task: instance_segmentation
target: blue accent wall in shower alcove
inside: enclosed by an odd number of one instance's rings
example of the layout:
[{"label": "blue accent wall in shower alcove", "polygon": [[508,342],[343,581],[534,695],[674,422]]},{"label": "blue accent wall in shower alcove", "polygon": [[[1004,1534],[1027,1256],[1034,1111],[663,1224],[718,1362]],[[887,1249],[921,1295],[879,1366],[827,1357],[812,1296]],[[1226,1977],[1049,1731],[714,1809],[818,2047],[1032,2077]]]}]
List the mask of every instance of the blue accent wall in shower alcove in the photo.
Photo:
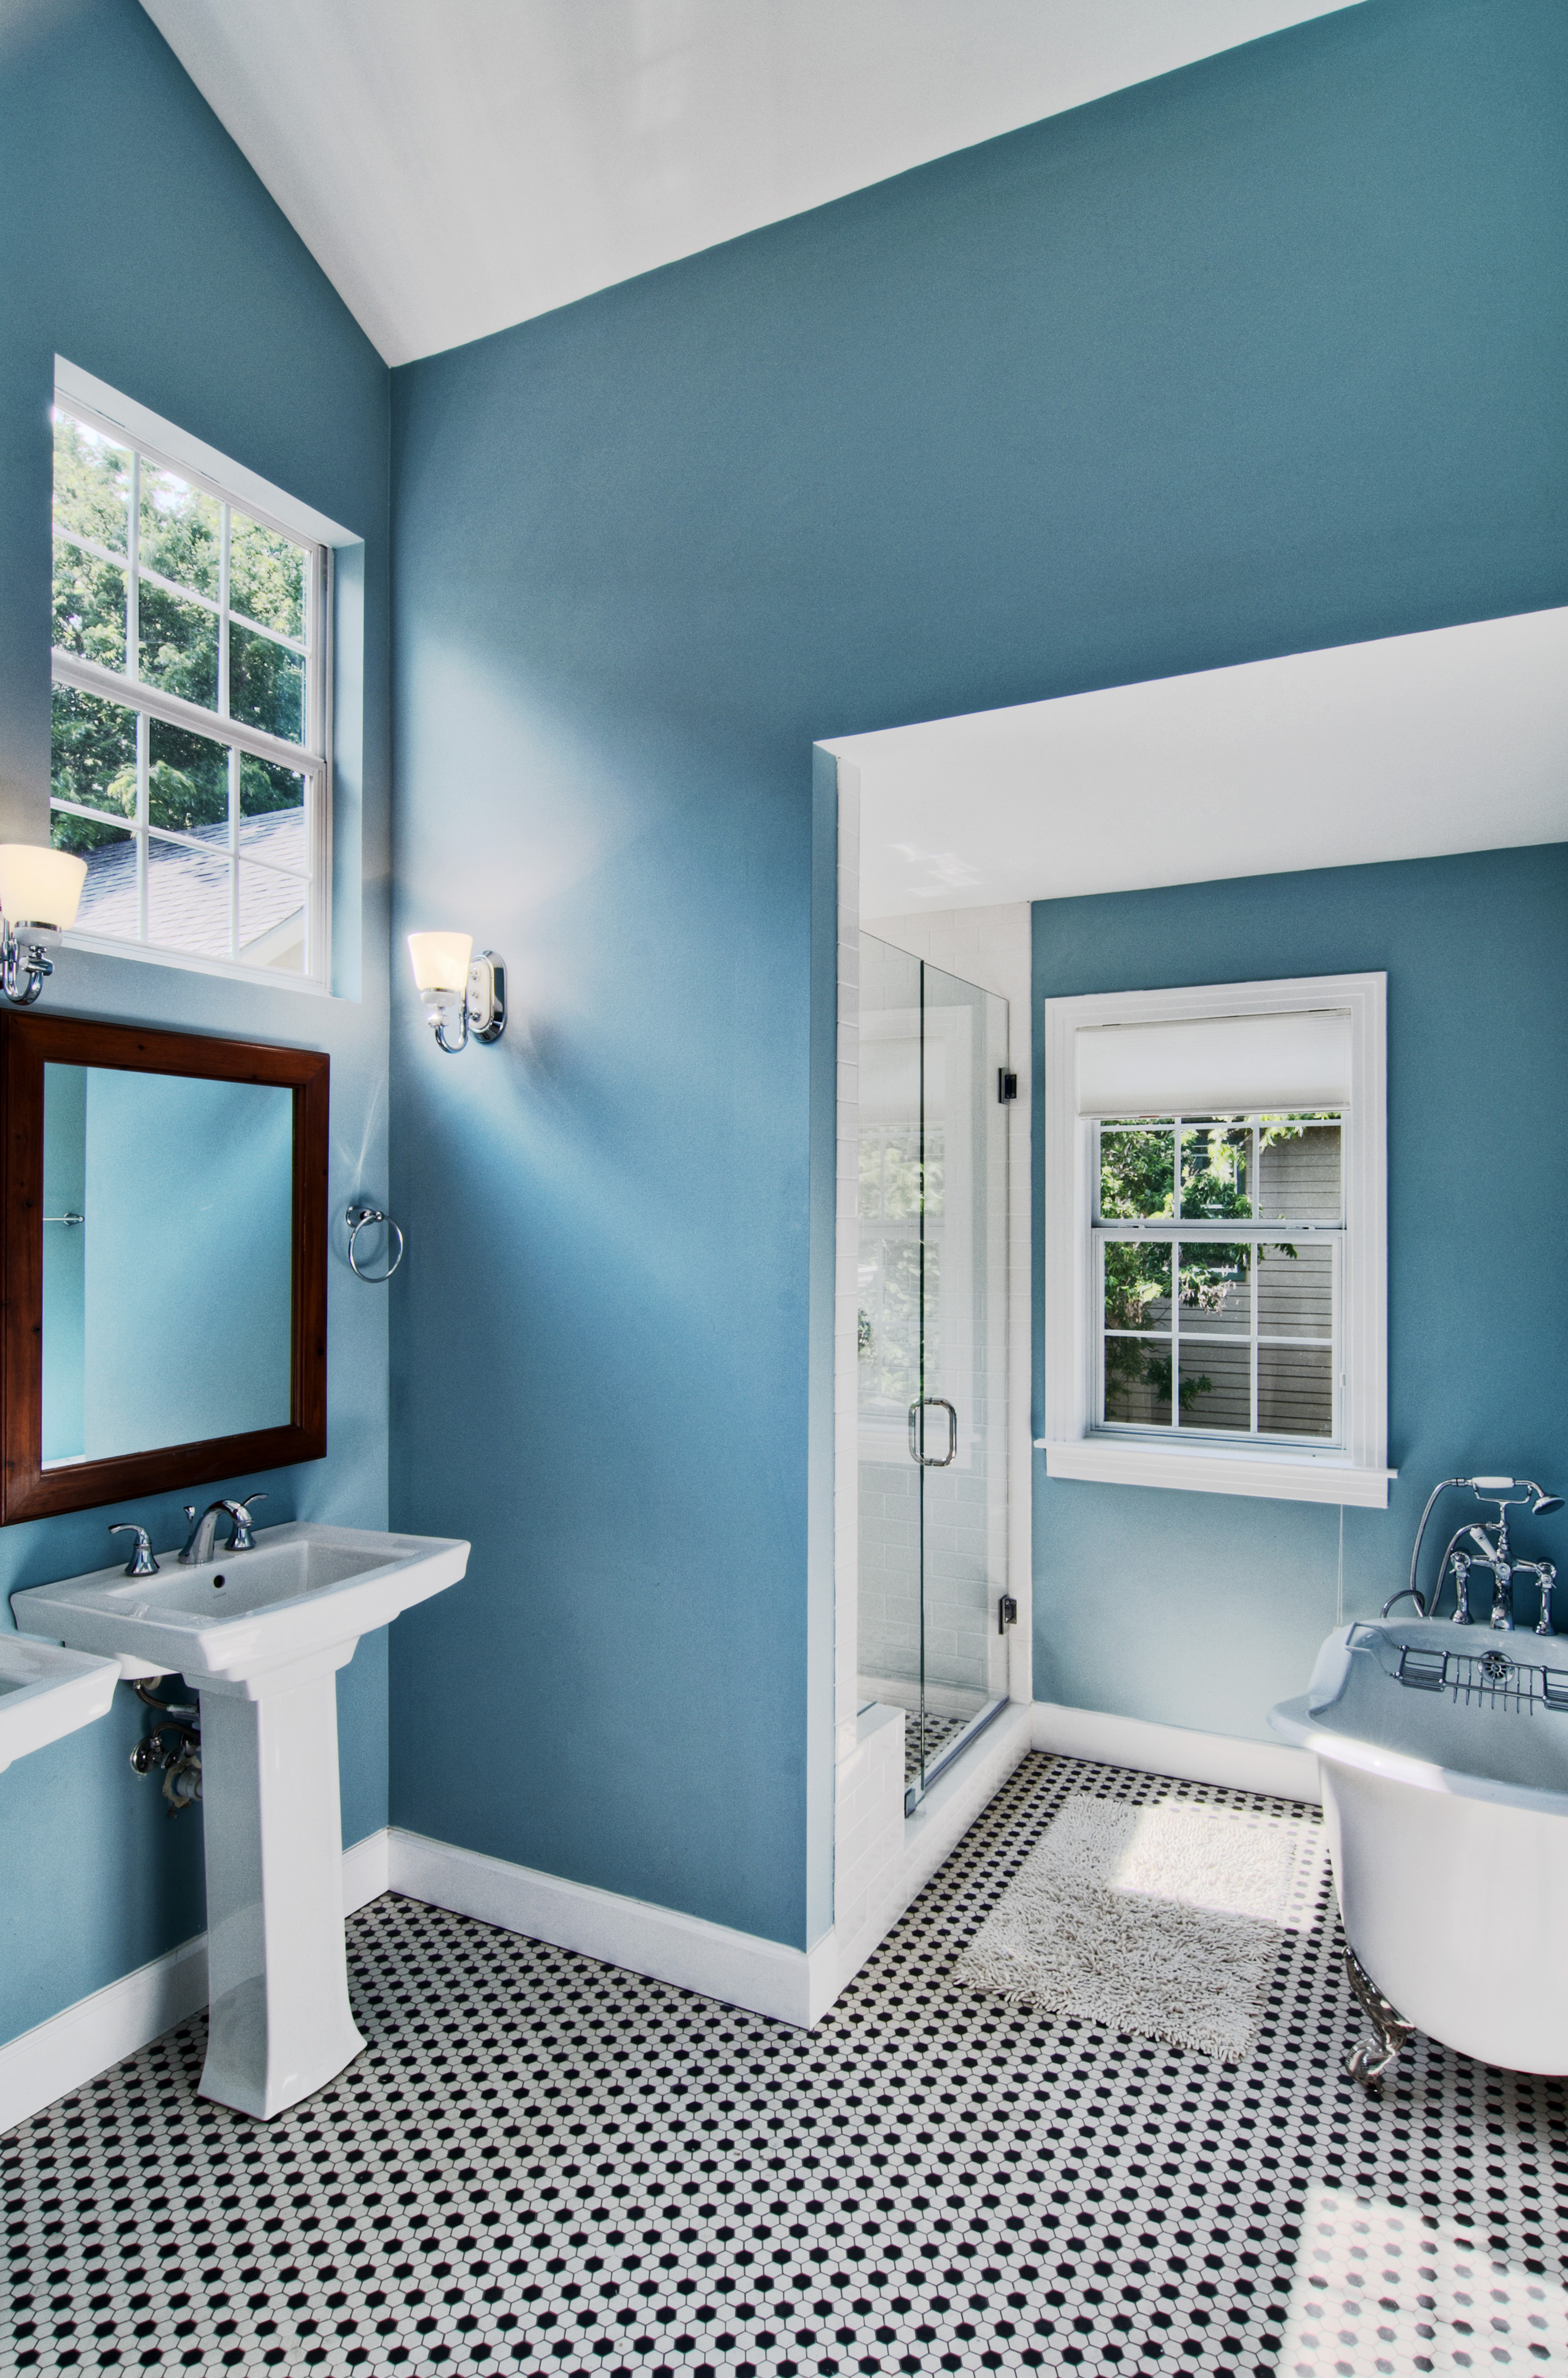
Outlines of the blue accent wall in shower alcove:
[{"label": "blue accent wall in shower alcove", "polygon": [[[1319,1642],[1338,1618],[1370,1617],[1405,1582],[1420,1507],[1440,1477],[1514,1471],[1562,1490],[1568,1472],[1568,1390],[1556,1183],[1568,1168],[1568,843],[1039,903],[1033,908],[1035,1090],[1043,1091],[1043,1001],[1080,993],[1371,969],[1388,974],[1389,1466],[1399,1471],[1384,1511],[1336,1507],[1047,1479],[1035,1456],[1035,1698],[1238,1735],[1268,1738],[1267,1708],[1303,1690]],[[1519,1552],[1568,1564],[1568,1527],[1550,1518],[1516,1525]],[[1035,1150],[1035,1340],[1041,1321],[1042,1182]],[[1521,1591],[1517,1618],[1533,1624],[1535,1607]]]},{"label": "blue accent wall in shower alcove", "polygon": [[[1561,137],[1568,22],[1556,0],[1364,0],[1362,4],[972,150],[394,375],[396,906],[399,927],[459,924],[510,960],[515,1019],[500,1047],[449,1062],[432,1050],[401,969],[394,984],[394,1201],[413,1249],[394,1325],[393,1510],[398,1522],[473,1535],[471,1586],[403,1619],[392,1642],[395,1820],[449,1841],[800,1945],[828,1921],[831,1570],[810,1540],[809,1448],[823,1444],[811,1357],[831,1233],[832,1164],[813,1160],[813,908],[832,896],[812,807],[812,739],[1568,601],[1568,222]],[[1297,1646],[1296,1567],[1257,1576],[1245,1623]],[[1290,946],[1304,971],[1340,963],[1332,888]],[[1324,1515],[1275,1508],[1272,1524],[1318,1536]],[[1198,1723],[1214,1704],[1173,1692],[1164,1714]]]}]

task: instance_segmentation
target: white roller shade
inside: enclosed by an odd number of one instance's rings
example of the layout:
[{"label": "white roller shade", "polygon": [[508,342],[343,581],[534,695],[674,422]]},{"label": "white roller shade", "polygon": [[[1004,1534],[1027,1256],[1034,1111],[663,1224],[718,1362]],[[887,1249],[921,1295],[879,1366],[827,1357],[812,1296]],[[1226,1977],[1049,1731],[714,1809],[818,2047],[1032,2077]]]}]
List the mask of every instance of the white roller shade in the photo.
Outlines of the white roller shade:
[{"label": "white roller shade", "polygon": [[1082,1027],[1074,1033],[1077,1112],[1089,1116],[1177,1112],[1194,1115],[1346,1108],[1350,1100],[1351,1016],[1347,1010],[1334,1009],[1212,1017],[1159,1023]]}]

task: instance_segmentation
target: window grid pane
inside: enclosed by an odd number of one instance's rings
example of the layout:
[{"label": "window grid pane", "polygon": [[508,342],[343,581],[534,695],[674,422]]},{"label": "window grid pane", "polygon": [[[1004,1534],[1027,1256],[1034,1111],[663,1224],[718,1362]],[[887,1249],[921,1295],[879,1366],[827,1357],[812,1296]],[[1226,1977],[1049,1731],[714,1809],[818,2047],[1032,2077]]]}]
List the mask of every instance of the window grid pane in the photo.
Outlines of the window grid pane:
[{"label": "window grid pane", "polygon": [[312,826],[318,792],[318,772],[293,774],[269,765],[250,784],[255,806],[247,816],[245,770],[250,760],[238,748],[66,688],[56,688],[56,784],[67,788],[52,797],[52,843],[84,855],[90,867],[79,929],[95,934],[298,973],[311,967]]},{"label": "window grid pane", "polygon": [[1322,1444],[1338,1439],[1339,1233],[1343,1227],[1339,1116],[1143,1117],[1105,1122],[1098,1128],[1095,1294],[1100,1315],[1098,1425],[1202,1438]]},{"label": "window grid pane", "polygon": [[[102,937],[295,973],[317,973],[314,908],[324,762],[315,751],[319,710],[322,555],[305,541],[260,522],[171,467],[55,408],[55,649],[114,668],[125,683],[125,704],[56,682],[51,839],[89,860],[78,929]],[[221,730],[230,717],[317,757],[312,766],[285,767],[232,742]],[[174,694],[211,715],[213,733],[171,723],[136,699],[142,685]]]}]

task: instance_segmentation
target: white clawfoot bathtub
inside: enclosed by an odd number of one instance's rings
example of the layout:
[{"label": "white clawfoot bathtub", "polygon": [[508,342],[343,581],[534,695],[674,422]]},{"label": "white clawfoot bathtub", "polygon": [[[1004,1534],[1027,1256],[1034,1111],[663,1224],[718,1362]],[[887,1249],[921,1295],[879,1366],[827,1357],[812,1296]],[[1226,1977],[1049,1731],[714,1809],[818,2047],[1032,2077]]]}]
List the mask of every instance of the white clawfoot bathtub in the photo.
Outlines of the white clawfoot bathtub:
[{"label": "white clawfoot bathtub", "polygon": [[1317,1755],[1334,1870],[1347,1940],[1371,1981],[1406,2023],[1476,2060],[1525,2072],[1568,2074],[1568,1639],[1412,1618],[1340,1627],[1323,1645],[1307,1695],[1270,1711],[1275,1731]]}]

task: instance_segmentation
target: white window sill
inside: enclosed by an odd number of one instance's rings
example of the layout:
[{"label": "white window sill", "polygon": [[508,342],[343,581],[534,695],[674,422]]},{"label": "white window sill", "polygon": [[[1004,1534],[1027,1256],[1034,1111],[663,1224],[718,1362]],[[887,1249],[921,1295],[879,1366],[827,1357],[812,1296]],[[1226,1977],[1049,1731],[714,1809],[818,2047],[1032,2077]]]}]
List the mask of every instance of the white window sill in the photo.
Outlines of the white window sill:
[{"label": "white window sill", "polygon": [[99,936],[70,928],[62,934],[57,947],[199,973],[271,989],[281,989],[323,997],[333,996],[320,978],[278,968],[249,967],[242,962],[161,946]]},{"label": "white window sill", "polygon": [[1383,1469],[1359,1468],[1342,1456],[1268,1456],[1185,1447],[1179,1448],[1095,1436],[1066,1441],[1035,1440],[1035,1448],[1046,1453],[1047,1476],[1200,1492],[1382,1508],[1387,1507],[1389,1483],[1398,1472]]}]

